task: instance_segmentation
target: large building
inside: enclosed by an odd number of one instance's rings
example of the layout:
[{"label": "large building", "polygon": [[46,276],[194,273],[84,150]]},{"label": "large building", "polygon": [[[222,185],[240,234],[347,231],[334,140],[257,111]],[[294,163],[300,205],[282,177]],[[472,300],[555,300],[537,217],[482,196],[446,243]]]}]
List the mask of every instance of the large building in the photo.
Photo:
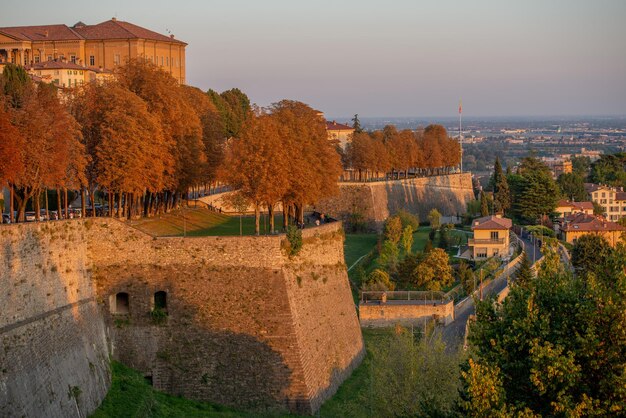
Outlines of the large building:
[{"label": "large building", "polygon": [[0,28],[0,63],[12,63],[31,68],[40,66],[45,62],[69,62],[93,71],[114,70],[116,66],[124,64],[128,59],[143,58],[149,60],[167,71],[183,85],[185,81],[185,42],[175,39],[173,35],[166,36],[127,22],[112,19],[95,25],[89,25],[79,22],[71,27],[63,24],[53,25],[10,27]]},{"label": "large building", "polygon": [[577,213],[566,217],[563,224],[560,228],[561,239],[571,244],[575,244],[581,236],[591,234],[601,236],[607,240],[610,245],[614,247],[622,240],[626,233],[626,228],[616,223],[608,221],[603,218],[585,214],[586,213]]},{"label": "large building", "polygon": [[475,219],[472,224],[472,230],[475,236],[467,241],[471,252],[470,256],[474,260],[483,260],[495,256],[506,258],[510,255],[509,246],[509,231],[512,226],[512,219],[504,218],[500,215],[493,215]]},{"label": "large building", "polygon": [[587,183],[585,187],[593,202],[595,202],[603,207],[605,217],[610,221],[616,221],[626,216],[626,192],[621,188],[598,185]]},{"label": "large building", "polygon": [[327,121],[326,126],[328,137],[331,140],[337,141],[340,146],[345,150],[347,146],[352,140],[352,136],[355,130],[353,127],[333,121]]}]

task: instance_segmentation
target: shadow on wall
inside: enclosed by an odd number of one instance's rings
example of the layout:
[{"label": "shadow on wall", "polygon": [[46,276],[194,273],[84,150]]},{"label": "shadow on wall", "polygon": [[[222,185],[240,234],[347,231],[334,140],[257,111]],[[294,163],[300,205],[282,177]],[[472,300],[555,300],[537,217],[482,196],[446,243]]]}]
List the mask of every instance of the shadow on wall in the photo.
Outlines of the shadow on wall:
[{"label": "shadow on wall", "polygon": [[33,224],[0,227],[2,237],[0,275],[0,307],[0,339],[4,348],[0,351],[0,416],[67,416],[76,414],[77,408],[83,416],[92,413],[106,395],[110,382],[109,364],[103,318],[96,303],[86,263],[83,244],[75,223],[52,225]]},{"label": "shadow on wall", "polygon": [[[236,304],[245,305],[238,297],[236,289],[229,290],[221,281],[235,278],[241,281],[241,271],[232,271],[228,279],[223,274],[212,272],[213,278],[207,286],[194,286],[192,282],[206,283],[206,277],[194,277],[190,282],[179,280],[187,274],[185,265],[143,272],[143,277],[150,277],[149,281],[140,280],[132,271],[111,270],[101,273],[107,276],[116,275],[120,279],[104,283],[99,279],[99,291],[108,302],[104,302],[113,348],[113,357],[125,364],[140,371],[151,379],[155,388],[176,395],[198,400],[210,401],[247,410],[286,410],[290,404],[306,413],[307,402],[294,399],[288,391],[292,378],[292,372],[282,355],[256,336],[249,333],[230,331],[226,327],[243,331],[247,328],[257,329],[261,335],[264,327],[270,328],[271,324],[250,325],[254,320],[254,309],[241,306],[238,312],[228,312],[228,304],[223,301],[230,299]],[[111,303],[115,295],[121,292],[128,293],[127,313],[115,313],[116,307]],[[165,316],[151,314],[155,305],[154,297],[157,292],[166,292]]]}]

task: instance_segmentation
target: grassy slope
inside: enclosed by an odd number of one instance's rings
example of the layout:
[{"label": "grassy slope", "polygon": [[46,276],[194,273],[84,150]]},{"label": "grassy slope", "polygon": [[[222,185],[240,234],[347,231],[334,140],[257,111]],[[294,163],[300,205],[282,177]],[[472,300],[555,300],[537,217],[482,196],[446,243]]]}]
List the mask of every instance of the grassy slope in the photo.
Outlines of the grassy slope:
[{"label": "grassy slope", "polygon": [[[178,210],[153,218],[144,219],[131,223],[137,228],[155,236],[182,236],[185,228],[187,236],[231,236],[240,234],[240,221],[239,216],[230,216],[213,212],[202,208],[189,208],[191,209]],[[242,216],[242,229],[243,235],[254,235],[254,217],[250,216]],[[268,232],[269,225],[266,217],[263,217],[260,222],[262,234]],[[278,229],[282,224],[282,215],[275,215],[275,224]]]},{"label": "grassy slope", "polygon": [[378,234],[346,234],[345,238],[344,249],[345,261],[348,268],[354,264],[359,258],[367,254],[376,246],[378,238]]}]

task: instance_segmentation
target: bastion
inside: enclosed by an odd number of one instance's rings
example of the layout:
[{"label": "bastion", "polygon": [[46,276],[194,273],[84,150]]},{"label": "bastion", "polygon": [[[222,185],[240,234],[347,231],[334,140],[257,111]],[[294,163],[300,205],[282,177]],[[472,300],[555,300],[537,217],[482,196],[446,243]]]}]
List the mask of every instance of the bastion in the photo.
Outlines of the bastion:
[{"label": "bastion", "polygon": [[43,224],[16,225],[0,228],[3,243],[0,254],[4,259],[1,282],[6,291],[0,301],[6,309],[0,313],[0,335],[2,342],[0,380],[0,415],[55,416],[75,415],[77,406],[85,416],[95,409],[110,386],[109,356],[143,373],[156,389],[198,400],[207,400],[250,410],[284,410],[313,414],[360,362],[365,352],[343,258],[343,234],[340,222],[304,230],[302,251],[291,257],[285,236],[169,238],[155,238],[112,219],[90,219]]}]

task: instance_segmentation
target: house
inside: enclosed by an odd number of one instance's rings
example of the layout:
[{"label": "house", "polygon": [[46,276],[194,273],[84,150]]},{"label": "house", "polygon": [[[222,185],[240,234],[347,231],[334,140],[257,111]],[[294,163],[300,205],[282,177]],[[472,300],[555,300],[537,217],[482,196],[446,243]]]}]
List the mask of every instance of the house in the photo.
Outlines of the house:
[{"label": "house", "polygon": [[594,211],[593,203],[588,201],[584,202],[572,202],[565,200],[560,200],[557,204],[555,211],[559,216],[561,218],[577,213],[584,213],[589,215],[593,215],[593,209]]},{"label": "house", "polygon": [[495,256],[505,258],[509,256],[509,231],[512,226],[512,221],[499,215],[492,215],[473,220],[472,229],[474,233],[474,237],[468,240],[469,249],[472,259],[477,260],[483,260]]},{"label": "house", "polygon": [[64,88],[69,88],[81,86],[85,83],[95,81],[102,81],[113,76],[113,72],[109,70],[105,70],[101,68],[89,67],[82,66],[71,62],[55,60],[53,61],[47,61],[38,63],[25,67],[26,70],[34,81],[40,81],[46,83],[53,83],[59,87]]},{"label": "house", "polygon": [[626,192],[620,187],[613,187],[586,183],[585,187],[590,196],[592,201],[603,207],[606,219],[610,221],[616,221],[626,216]]},{"label": "house", "polygon": [[567,216],[560,229],[561,238],[566,242],[573,244],[583,235],[592,234],[603,236],[609,243],[613,247],[625,236],[626,228],[616,223],[608,221],[604,218],[583,213],[578,213]]},{"label": "house", "polygon": [[[13,27],[0,27],[0,67],[6,62],[28,67],[50,61],[66,61],[80,66],[111,71],[117,66],[124,64],[128,59],[143,58],[148,60],[168,72],[182,84],[185,84],[185,53],[186,43],[176,39],[172,35],[166,36],[127,22],[112,19],[91,26],[80,22],[71,27],[63,24]],[[76,78],[72,77],[73,83]]]},{"label": "house", "polygon": [[326,121],[326,128],[328,135],[329,140],[337,141],[340,146],[345,150],[348,144],[351,142],[353,133],[354,133],[354,128],[348,125],[342,124],[335,121]]}]

